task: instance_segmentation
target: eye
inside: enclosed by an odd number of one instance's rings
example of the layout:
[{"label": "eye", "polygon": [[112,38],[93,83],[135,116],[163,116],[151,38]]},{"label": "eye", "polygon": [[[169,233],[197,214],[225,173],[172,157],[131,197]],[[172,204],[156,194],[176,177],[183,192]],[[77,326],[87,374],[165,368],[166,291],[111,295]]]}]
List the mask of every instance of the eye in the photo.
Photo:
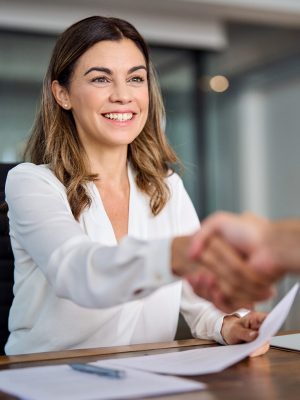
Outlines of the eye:
[{"label": "eye", "polygon": [[105,76],[99,76],[94,78],[90,81],[92,82],[99,83],[108,83],[109,81],[109,79]]},{"label": "eye", "polygon": [[134,76],[130,78],[130,81],[136,83],[141,83],[145,81],[145,78],[141,76]]}]

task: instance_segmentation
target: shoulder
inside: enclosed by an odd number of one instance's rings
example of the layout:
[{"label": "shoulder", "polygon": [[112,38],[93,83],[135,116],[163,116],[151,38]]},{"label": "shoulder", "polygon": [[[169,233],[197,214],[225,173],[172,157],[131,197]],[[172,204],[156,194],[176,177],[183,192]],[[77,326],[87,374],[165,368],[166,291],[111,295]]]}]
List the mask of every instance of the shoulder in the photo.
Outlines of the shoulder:
[{"label": "shoulder", "polygon": [[34,176],[44,178],[46,178],[50,180],[58,180],[48,166],[44,164],[38,165],[32,163],[26,162],[19,164],[13,168],[8,172],[8,176],[9,178],[14,177],[23,177],[27,175],[30,176]]},{"label": "shoulder", "polygon": [[43,164],[42,165],[38,165],[31,163],[21,163],[19,164],[8,172],[6,183],[6,188],[8,188],[12,183],[15,187],[18,184],[31,184],[35,185],[43,182],[48,184],[53,185],[60,189],[64,189],[63,185],[57,178],[47,165]]},{"label": "shoulder", "polygon": [[173,211],[174,215],[174,221],[177,221],[175,232],[178,235],[185,235],[190,234],[194,232],[199,228],[199,219],[196,212],[192,202],[184,186],[183,180],[181,178],[177,173],[171,172],[166,179],[170,189],[170,196],[168,204]]},{"label": "shoulder", "polygon": [[37,165],[32,163],[26,162],[17,165],[9,171],[9,175],[22,174],[27,173],[40,174],[42,175],[46,173],[51,172],[47,165],[43,164],[41,165]]},{"label": "shoulder", "polygon": [[174,192],[172,191],[184,190],[184,187],[182,179],[177,173],[169,169],[167,177],[165,179],[171,191]]},{"label": "shoulder", "polygon": [[188,194],[186,190],[182,179],[177,173],[173,171],[169,171],[169,173],[165,180],[170,192],[170,195],[168,203],[172,203],[173,205],[177,207],[181,207],[187,198],[189,198]]}]

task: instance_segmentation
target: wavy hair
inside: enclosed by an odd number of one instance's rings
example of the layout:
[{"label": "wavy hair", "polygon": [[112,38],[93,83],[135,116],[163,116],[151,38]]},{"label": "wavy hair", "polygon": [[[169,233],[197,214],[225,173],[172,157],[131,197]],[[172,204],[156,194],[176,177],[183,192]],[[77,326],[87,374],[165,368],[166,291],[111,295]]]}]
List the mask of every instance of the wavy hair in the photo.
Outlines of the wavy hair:
[{"label": "wavy hair", "polygon": [[90,206],[91,200],[86,189],[86,183],[100,178],[89,170],[87,157],[78,135],[72,112],[64,109],[57,103],[52,93],[51,84],[55,80],[68,89],[78,59],[90,48],[95,44],[103,40],[119,41],[125,38],[132,40],[144,56],[147,68],[149,95],[149,108],[148,117],[142,131],[128,147],[128,158],[136,172],[136,183],[140,190],[150,196],[150,207],[153,215],[157,215],[163,208],[168,200],[170,194],[165,178],[174,166],[181,166],[179,160],[167,141],[162,125],[165,118],[165,112],[154,69],[150,61],[148,48],[142,37],[134,27],[126,21],[116,18],[110,18],[99,16],[94,16],[82,20],[72,25],[61,34],[56,43],[43,84],[40,105],[29,140],[25,149],[24,158],[36,164],[48,164],[55,176],[64,184],[73,215],[77,220],[84,209]]}]

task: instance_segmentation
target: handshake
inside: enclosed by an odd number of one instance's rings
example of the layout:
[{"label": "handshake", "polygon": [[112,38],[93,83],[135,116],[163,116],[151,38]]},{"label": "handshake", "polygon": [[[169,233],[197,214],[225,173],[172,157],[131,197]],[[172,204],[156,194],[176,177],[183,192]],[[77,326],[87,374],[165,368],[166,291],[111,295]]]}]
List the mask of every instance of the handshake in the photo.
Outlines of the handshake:
[{"label": "handshake", "polygon": [[222,212],[218,212],[205,219],[202,224],[202,229],[191,236],[173,238],[172,247],[172,270],[174,274],[187,279],[196,294],[212,302],[218,308],[226,312],[231,312],[241,307],[252,308],[253,302],[266,300],[271,297],[274,292],[273,284],[285,274],[289,272],[300,274],[300,220],[295,219],[272,222],[249,213],[238,215]]}]

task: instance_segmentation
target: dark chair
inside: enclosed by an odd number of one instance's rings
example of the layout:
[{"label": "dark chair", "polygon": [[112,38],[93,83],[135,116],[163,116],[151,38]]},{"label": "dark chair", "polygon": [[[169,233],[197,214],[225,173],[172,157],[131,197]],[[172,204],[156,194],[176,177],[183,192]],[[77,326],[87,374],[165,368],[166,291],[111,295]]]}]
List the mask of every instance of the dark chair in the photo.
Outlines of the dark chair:
[{"label": "dark chair", "polygon": [[180,312],[178,322],[177,329],[174,340],[182,340],[189,339],[193,338],[191,331],[189,327],[182,314]]},{"label": "dark chair", "polygon": [[9,310],[11,306],[13,298],[13,285],[14,279],[13,275],[14,267],[14,259],[11,247],[9,233],[9,226],[8,222],[7,211],[3,205],[5,198],[4,190],[6,178],[9,170],[17,164],[0,164],[0,354],[4,354],[4,347],[9,334],[8,327],[8,318]]}]

